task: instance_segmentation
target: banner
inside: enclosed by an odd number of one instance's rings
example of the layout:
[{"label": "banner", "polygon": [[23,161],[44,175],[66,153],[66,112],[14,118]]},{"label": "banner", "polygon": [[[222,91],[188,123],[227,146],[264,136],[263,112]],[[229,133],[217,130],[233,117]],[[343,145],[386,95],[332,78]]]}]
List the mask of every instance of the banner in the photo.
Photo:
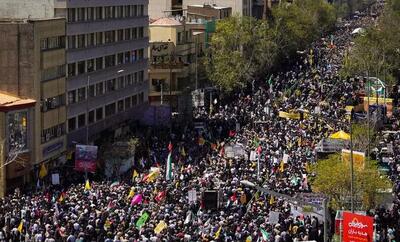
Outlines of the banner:
[{"label": "banner", "polygon": [[296,119],[300,119],[300,113],[289,113],[287,112],[279,111],[279,117],[283,118]]},{"label": "banner", "polygon": [[[363,169],[365,165],[365,153],[356,151],[353,151],[353,164],[355,168],[359,169]],[[342,149],[341,158],[342,156],[342,161],[347,162],[345,163],[350,163],[350,150],[344,149]]]},{"label": "banner", "polygon": [[383,98],[369,97],[369,104],[368,106],[368,97],[364,97],[364,109],[367,113],[367,111],[369,107],[369,105],[375,105],[377,104],[386,106],[387,112],[387,117],[391,117],[393,113],[393,99],[389,98]]},{"label": "banner", "polygon": [[373,242],[373,223],[374,221],[372,217],[361,215],[356,214],[348,212],[343,212],[343,241],[350,242]]},{"label": "banner", "polygon": [[76,145],[75,158],[75,170],[82,172],[95,172],[96,168],[96,164],[98,148],[97,146],[83,145]]}]

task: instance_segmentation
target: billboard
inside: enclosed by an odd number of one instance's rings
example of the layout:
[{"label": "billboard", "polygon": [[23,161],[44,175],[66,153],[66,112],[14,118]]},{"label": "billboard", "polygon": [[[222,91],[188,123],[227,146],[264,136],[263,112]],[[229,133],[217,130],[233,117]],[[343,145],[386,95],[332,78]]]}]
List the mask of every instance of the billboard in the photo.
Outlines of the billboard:
[{"label": "billboard", "polygon": [[75,170],[83,172],[95,172],[96,168],[96,165],[98,148],[97,146],[85,145],[76,145],[75,158]]},{"label": "billboard", "polygon": [[343,241],[348,242],[373,242],[373,218],[371,217],[357,214],[348,212],[343,212]]},{"label": "billboard", "polygon": [[[365,165],[365,153],[363,152],[353,151],[353,163],[354,167],[361,170],[364,169]],[[347,163],[350,163],[350,159],[351,151],[346,149],[342,149],[342,151],[341,156],[343,161]]]}]

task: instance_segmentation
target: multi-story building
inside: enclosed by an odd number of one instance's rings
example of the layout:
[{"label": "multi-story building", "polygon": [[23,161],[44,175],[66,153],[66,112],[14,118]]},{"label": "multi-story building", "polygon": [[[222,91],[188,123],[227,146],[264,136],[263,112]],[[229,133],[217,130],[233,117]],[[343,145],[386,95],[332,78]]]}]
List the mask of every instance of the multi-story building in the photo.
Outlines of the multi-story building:
[{"label": "multi-story building", "polygon": [[149,100],[151,104],[166,104],[170,105],[173,111],[182,113],[189,109],[188,105],[191,102],[187,100],[187,94],[196,86],[196,56],[204,50],[204,33],[195,31],[192,26],[173,18],[161,18],[150,24],[150,43],[149,54],[150,58],[149,79]]},{"label": "multi-story building", "polygon": [[115,128],[122,122],[132,119],[139,118],[140,114],[148,95],[147,75],[148,35],[148,0],[117,0],[113,1],[101,0],[96,1],[78,0],[56,0],[55,7],[55,16],[65,16],[67,20],[66,26],[67,44],[66,48],[67,70],[67,116],[68,144],[85,143],[98,137],[103,130]]},{"label": "multi-story building", "polygon": [[184,0],[150,0],[149,3],[149,15],[151,19],[157,19],[162,17],[175,16],[180,15],[178,16],[183,16],[182,1]]},{"label": "multi-story building", "polygon": [[[65,75],[65,19],[26,19],[0,20],[0,61],[0,91],[5,94],[14,96],[9,100],[15,100],[18,105],[18,99],[26,99],[35,100],[34,107],[30,112],[33,116],[28,119],[27,112],[23,115],[14,115],[25,122],[15,121],[19,123],[24,123],[33,133],[29,136],[30,144],[23,146],[29,148],[30,157],[27,167],[34,166],[42,162],[53,161],[61,161],[66,148],[66,99],[65,88],[66,84]],[[13,120],[7,118],[7,125],[12,125]],[[6,153],[12,145],[6,142]],[[24,180],[19,178],[19,182]]]},{"label": "multi-story building", "polygon": [[230,17],[232,13],[232,8],[228,7],[219,6],[213,5],[204,4],[202,5],[188,5],[187,8],[187,21],[208,20],[206,21],[213,20],[218,20]]},{"label": "multi-story building", "polygon": [[229,7],[232,9],[232,13],[233,15],[237,14],[241,16],[252,16],[252,14],[253,0],[183,0],[182,7],[184,9],[188,9],[188,6],[193,5],[205,5],[203,4],[212,5]]}]

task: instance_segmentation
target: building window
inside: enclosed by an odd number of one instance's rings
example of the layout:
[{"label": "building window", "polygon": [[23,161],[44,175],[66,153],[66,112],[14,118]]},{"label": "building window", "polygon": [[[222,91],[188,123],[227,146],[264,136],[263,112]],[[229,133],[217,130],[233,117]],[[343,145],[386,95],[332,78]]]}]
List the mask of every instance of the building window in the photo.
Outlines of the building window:
[{"label": "building window", "polygon": [[77,42],[77,48],[84,48],[85,46],[85,35],[83,34],[79,35],[77,36],[77,40],[78,44]]},{"label": "building window", "polygon": [[86,121],[85,118],[86,120],[86,115],[84,114],[80,114],[78,117],[78,128],[81,128],[85,126],[86,125]]},{"label": "building window", "polygon": [[93,72],[94,70],[94,61],[95,63],[94,59],[91,59],[87,60],[87,72]]},{"label": "building window", "polygon": [[104,84],[102,81],[101,83],[97,83],[96,86],[96,96],[99,96],[104,94]]},{"label": "building window", "polygon": [[105,68],[106,68],[110,67],[115,66],[115,55],[108,55],[110,56],[106,56],[105,59]]},{"label": "building window", "polygon": [[137,28],[132,28],[132,39],[137,39],[138,37],[138,32]]},{"label": "building window", "polygon": [[91,34],[87,34],[87,47],[91,47],[95,45],[95,34],[93,33],[89,33]]},{"label": "building window", "polygon": [[118,112],[122,112],[124,109],[124,100],[119,100],[117,104]]},{"label": "building window", "polygon": [[69,91],[68,94],[68,104],[72,104],[77,102],[76,94],[76,90],[71,90],[73,91]]},{"label": "building window", "polygon": [[89,114],[88,123],[91,124],[95,122],[95,111],[93,110],[89,112]]},{"label": "building window", "polygon": [[133,80],[134,84],[137,84],[138,80],[138,74],[136,71],[133,76]]},{"label": "building window", "polygon": [[138,60],[140,60],[144,59],[144,49],[140,49],[139,51],[138,49]]},{"label": "building window", "polygon": [[74,118],[70,118],[68,121],[68,132],[70,132],[74,130],[76,130],[76,117],[72,117]]},{"label": "building window", "polygon": [[68,49],[75,49],[76,47],[76,36],[74,35],[72,36],[68,36]]},{"label": "building window", "polygon": [[85,19],[85,8],[78,8],[77,11],[77,20],[80,21],[84,21]]},{"label": "building window", "polygon": [[76,21],[75,8],[68,8],[68,22],[74,22]]},{"label": "building window", "polygon": [[86,7],[87,13],[87,15],[86,16],[88,21],[90,21],[94,20],[94,8],[92,7],[88,7],[87,9]]},{"label": "building window", "polygon": [[123,41],[124,39],[124,34],[122,28],[121,30],[117,30],[117,41]]},{"label": "building window", "polygon": [[85,72],[85,61],[79,61],[77,66],[78,74],[84,74]]},{"label": "building window", "polygon": [[116,18],[123,18],[123,6],[117,6],[116,9]]},{"label": "building window", "polygon": [[96,20],[100,20],[103,19],[103,7],[96,7],[95,9],[96,17],[95,15],[96,19]]},{"label": "building window", "polygon": [[106,88],[106,92],[110,92],[116,90],[116,80],[114,79],[110,80],[107,80]]},{"label": "building window", "polygon": [[125,40],[131,40],[131,29],[125,29]]},{"label": "building window", "polygon": [[132,74],[130,74],[125,77],[126,79],[126,86],[134,84],[133,83],[133,78]]},{"label": "building window", "polygon": [[65,36],[57,36],[55,37],[51,37],[42,39],[41,42],[41,50],[49,50],[54,49],[65,48]]},{"label": "building window", "polygon": [[118,85],[118,89],[121,89],[125,87],[124,77],[122,76],[117,78]]},{"label": "building window", "polygon": [[81,87],[83,88],[79,88],[77,94],[78,92],[78,102],[81,102],[85,100],[86,98],[86,87]]},{"label": "building window", "polygon": [[103,43],[103,32],[97,32],[96,35],[96,45],[102,45]]},{"label": "building window", "polygon": [[89,97],[95,97],[95,85],[90,85],[89,88]]},{"label": "building window", "polygon": [[118,53],[117,56],[117,65],[120,65],[124,63],[124,53]]},{"label": "building window", "polygon": [[144,102],[144,93],[142,92],[140,93],[138,98],[140,99],[138,101],[140,105],[141,104]]},{"label": "building window", "polygon": [[144,16],[144,5],[139,5],[138,8],[138,16]]},{"label": "building window", "polygon": [[114,115],[116,110],[116,104],[114,103],[112,103],[105,106],[105,117],[108,117]]},{"label": "building window", "polygon": [[8,151],[14,150],[15,151],[20,152],[26,150],[28,147],[28,129],[27,122],[28,112],[26,111],[19,111],[17,112],[8,113],[7,116],[7,123],[6,121],[8,134],[7,136],[8,138]]},{"label": "building window", "polygon": [[105,14],[105,19],[110,19],[114,18],[114,7],[112,6],[108,6],[110,7],[106,7],[104,8]]},{"label": "building window", "polygon": [[96,121],[102,120],[103,118],[103,108],[101,107],[99,108],[97,108],[96,111]]},{"label": "building window", "polygon": [[125,10],[125,17],[131,17],[131,7],[129,6],[124,6]]},{"label": "building window", "polygon": [[42,112],[45,112],[49,110],[52,110],[65,105],[65,94],[61,94],[63,95],[57,95],[59,96],[44,99],[41,104],[41,108]]},{"label": "building window", "polygon": [[51,127],[47,129],[42,130],[41,138],[41,142],[44,143],[48,142],[52,140],[65,134],[65,123],[64,123]]},{"label": "building window", "polygon": [[105,34],[105,43],[108,44],[106,43],[111,43],[115,42],[115,31],[111,30],[113,31],[106,31]]},{"label": "building window", "polygon": [[127,97],[126,99],[125,97],[125,110],[126,110],[130,108],[131,108],[131,97]]},{"label": "building window", "polygon": [[103,57],[98,57],[100,58],[96,58],[96,70],[100,70],[103,69]]},{"label": "building window", "polygon": [[132,98],[132,107],[136,106],[137,104],[137,95],[133,95]]},{"label": "building window", "polygon": [[138,82],[140,83],[144,81],[144,71],[143,70],[139,72],[138,73]]},{"label": "building window", "polygon": [[138,30],[138,38],[143,38],[144,36],[144,27],[139,27]]},{"label": "building window", "polygon": [[133,17],[137,16],[137,5],[133,5],[132,8],[132,15]]},{"label": "building window", "polygon": [[178,32],[177,36],[177,40],[178,44],[182,43],[183,41],[182,36],[182,32]]},{"label": "building window", "polygon": [[71,77],[76,75],[76,63],[72,63],[68,64],[68,77]]},{"label": "building window", "polygon": [[52,67],[42,70],[42,80],[45,81],[54,79],[58,78],[65,77],[65,66],[63,65],[59,65],[61,66],[56,66]]}]

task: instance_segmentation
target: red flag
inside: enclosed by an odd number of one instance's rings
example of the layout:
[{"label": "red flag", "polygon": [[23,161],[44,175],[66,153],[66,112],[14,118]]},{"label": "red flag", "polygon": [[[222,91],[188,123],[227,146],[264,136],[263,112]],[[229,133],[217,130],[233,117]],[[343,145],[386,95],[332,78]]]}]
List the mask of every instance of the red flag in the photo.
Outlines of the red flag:
[{"label": "red flag", "polygon": [[220,151],[220,156],[222,156],[223,157],[225,152],[224,149],[224,147],[222,147]]},{"label": "red flag", "polygon": [[258,146],[257,151],[256,149],[257,154],[261,154],[262,150],[261,146]]},{"label": "red flag", "polygon": [[157,196],[155,198],[156,201],[159,202],[163,200],[166,196],[166,192],[164,191],[160,191],[162,192],[159,192]]},{"label": "red flag", "polygon": [[237,200],[236,191],[230,198],[231,201],[234,202]]},{"label": "red flag", "polygon": [[172,152],[173,146],[171,142],[170,142],[168,146],[169,153],[170,152]]},{"label": "red flag", "polygon": [[230,130],[229,133],[229,137],[234,137],[236,134],[236,132],[232,130]]}]

